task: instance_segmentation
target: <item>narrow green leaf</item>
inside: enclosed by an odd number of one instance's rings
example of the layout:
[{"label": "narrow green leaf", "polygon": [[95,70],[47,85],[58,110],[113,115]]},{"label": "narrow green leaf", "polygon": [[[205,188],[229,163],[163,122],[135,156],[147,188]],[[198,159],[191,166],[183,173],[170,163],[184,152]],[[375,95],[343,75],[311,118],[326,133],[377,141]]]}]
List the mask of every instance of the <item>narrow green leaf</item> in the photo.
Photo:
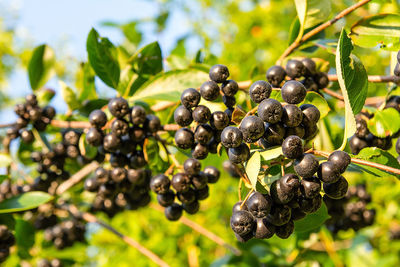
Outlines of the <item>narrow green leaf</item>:
[{"label": "narrow green leaf", "polygon": [[268,161],[277,158],[283,154],[281,145],[276,147],[273,147],[263,151],[264,152],[260,152],[261,157],[266,161]]},{"label": "narrow green leaf", "polygon": [[296,8],[300,23],[304,29],[310,28],[322,22],[326,21],[329,16],[331,12],[331,0],[295,0]]},{"label": "narrow green leaf", "polygon": [[62,91],[62,95],[64,100],[68,106],[71,111],[81,108],[81,104],[77,97],[76,93],[68,86],[62,81],[59,81],[60,86]]},{"label": "narrow green leaf", "polygon": [[15,231],[15,235],[17,247],[18,255],[22,258],[30,258],[29,249],[34,245],[35,237],[35,229],[31,223],[21,219],[17,219],[16,222]]},{"label": "narrow green leaf", "polygon": [[55,73],[53,68],[55,63],[55,58],[53,50],[47,45],[43,44],[35,48],[33,52],[30,60],[28,64],[28,71],[29,79],[32,90],[36,90],[42,87],[51,77]]},{"label": "narrow green leaf", "polygon": [[191,87],[198,88],[202,83],[208,79],[208,73],[194,68],[184,70],[176,70],[158,74],[138,89],[130,99],[130,101],[149,99],[160,100],[166,100],[170,101],[175,102],[180,100],[180,94],[186,89]]},{"label": "narrow green leaf", "polygon": [[162,60],[162,54],[160,46],[158,42],[153,42],[140,49],[135,55],[131,62],[135,68],[137,73],[144,75],[154,75],[162,71],[163,67]]},{"label": "narrow green leaf", "polygon": [[288,46],[292,44],[297,38],[299,34],[301,25],[298,17],[296,17],[292,22],[289,31]]},{"label": "narrow green leaf", "polygon": [[294,222],[295,226],[295,231],[298,232],[304,232],[309,231],[315,229],[319,227],[330,217],[326,206],[323,202],[319,210],[314,213],[308,215],[302,219]]},{"label": "narrow green leaf", "polygon": [[365,102],[368,88],[368,79],[366,71],[360,60],[355,56],[351,54],[353,47],[350,39],[347,35],[346,31],[342,29],[337,48],[336,57],[336,70],[340,87],[344,98],[345,108],[345,130],[343,143],[341,149],[345,146],[348,138],[354,134],[356,130],[355,114],[360,112]]},{"label": "narrow green leaf", "polygon": [[258,179],[258,175],[260,170],[261,164],[261,159],[260,154],[257,150],[251,157],[248,161],[246,165],[246,173],[250,181],[253,188],[255,189]]},{"label": "narrow green leaf", "polygon": [[23,193],[23,194],[15,196],[4,201],[0,203],[0,214],[3,213],[12,213],[21,211],[28,210],[35,208],[43,204],[48,202],[54,198],[50,195],[46,193],[37,191],[33,191],[31,192]]},{"label": "narrow green leaf", "polygon": [[0,153],[0,166],[1,168],[6,167],[7,167],[11,164],[12,160],[11,156],[8,154],[4,153]]},{"label": "narrow green leaf", "polygon": [[90,63],[93,69],[100,79],[107,85],[111,87],[116,89],[118,86],[120,75],[120,67],[118,61],[117,49],[115,47],[109,40],[108,38],[100,37],[96,30],[93,28],[90,32],[87,39],[87,50]]},{"label": "narrow green leaf", "polygon": [[396,14],[377,14],[379,15],[370,16],[362,19],[352,26],[350,36],[356,45],[363,47],[370,48],[378,46],[385,50],[393,51],[397,52],[400,48],[400,15]]},{"label": "narrow green leaf", "polygon": [[400,114],[396,109],[392,108],[388,108],[388,109],[381,110],[377,110],[375,113],[373,118],[368,121],[368,129],[376,136],[381,137],[385,137],[390,136],[399,131],[400,129]]}]

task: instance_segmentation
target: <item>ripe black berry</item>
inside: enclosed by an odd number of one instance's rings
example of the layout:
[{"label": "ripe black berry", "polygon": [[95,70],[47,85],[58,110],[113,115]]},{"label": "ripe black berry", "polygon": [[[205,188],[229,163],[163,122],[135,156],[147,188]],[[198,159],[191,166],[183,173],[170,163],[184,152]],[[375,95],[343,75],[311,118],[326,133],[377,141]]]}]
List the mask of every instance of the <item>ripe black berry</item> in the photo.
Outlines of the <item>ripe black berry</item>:
[{"label": "ripe black berry", "polygon": [[272,204],[272,200],[271,198],[268,194],[264,195],[258,192],[254,192],[249,198],[246,203],[247,205],[248,210],[254,217],[258,218],[262,218],[266,217],[269,213],[271,209]]},{"label": "ripe black berry", "polygon": [[163,194],[157,194],[157,200],[160,205],[164,207],[166,207],[170,206],[174,203],[175,197],[175,193],[171,190],[170,189],[167,193]]},{"label": "ripe black berry", "polygon": [[265,99],[269,98],[270,95],[272,91],[272,87],[271,86],[268,82],[261,80],[255,82],[250,86],[249,93],[251,98],[253,102],[258,103],[259,103]]},{"label": "ripe black berry", "polygon": [[280,102],[274,99],[264,99],[259,105],[257,110],[258,114],[259,117],[264,121],[269,123],[274,124],[280,121],[282,117],[283,111],[283,110],[282,106]]},{"label": "ripe black berry", "polygon": [[302,122],[303,118],[303,114],[300,108],[295,105],[290,104],[283,106],[283,110],[282,121],[286,126],[291,127],[297,127]]},{"label": "ripe black berry", "polygon": [[319,179],[325,183],[333,183],[337,182],[340,177],[340,173],[339,169],[333,162],[327,161],[320,164],[318,171],[318,175]]},{"label": "ripe black berry", "polygon": [[300,108],[303,114],[302,124],[306,127],[310,127],[318,122],[320,118],[320,112],[318,109],[318,108],[311,104],[304,104],[300,106]]},{"label": "ripe black berry", "polygon": [[107,121],[107,117],[105,113],[102,110],[98,109],[93,111],[92,111],[89,116],[89,121],[93,127],[101,128],[102,127],[106,125]]},{"label": "ripe black berry", "polygon": [[[233,108],[235,106],[236,102],[236,101],[235,97],[224,95],[222,99],[225,106],[229,108]],[[229,116],[226,111],[225,113],[228,115],[229,120],[231,119],[231,116]]]},{"label": "ripe black berry", "polygon": [[305,130],[303,126],[301,125],[300,125],[296,127],[286,127],[286,130],[285,137],[287,137],[291,135],[295,135],[301,138],[303,138],[305,134]]},{"label": "ripe black berry", "polygon": [[288,137],[283,141],[282,145],[282,149],[284,156],[290,159],[294,159],[299,158],[303,155],[303,145],[301,139],[297,136],[293,136],[293,135]]},{"label": "ripe black berry", "polygon": [[167,219],[171,221],[175,221],[179,220],[179,219],[182,215],[182,206],[176,203],[173,203],[172,205],[165,208],[165,215]]},{"label": "ripe black berry", "polygon": [[185,211],[189,214],[194,214],[198,212],[200,207],[200,205],[198,201],[194,201],[194,202],[187,204],[183,204],[182,206]]},{"label": "ripe black berry", "polygon": [[221,142],[224,147],[229,148],[237,147],[242,143],[243,137],[242,133],[238,128],[231,126],[229,126],[224,129],[221,134]]},{"label": "ripe black berry", "polygon": [[196,159],[190,158],[185,161],[183,166],[186,173],[190,175],[194,175],[199,173],[201,169],[201,162]]},{"label": "ripe black berry", "polygon": [[177,196],[178,196],[179,201],[183,203],[184,204],[188,204],[194,202],[196,199],[196,193],[194,189],[190,188],[185,192],[178,192]]},{"label": "ripe black berry", "polygon": [[356,118],[356,130],[355,135],[360,138],[366,138],[369,133],[369,130],[367,126],[367,123],[361,116],[357,115]]},{"label": "ripe black berry", "polygon": [[146,116],[146,119],[144,123],[143,127],[146,131],[151,133],[155,133],[161,129],[161,123],[160,119],[156,116],[152,114],[150,114]]},{"label": "ripe black berry", "polygon": [[208,101],[212,101],[216,99],[217,99],[220,94],[220,89],[217,83],[213,81],[205,81],[200,87],[200,93],[203,98]]},{"label": "ripe black berry", "polygon": [[274,145],[281,145],[283,141],[285,134],[285,130],[284,126],[280,123],[275,123],[277,124],[266,124],[264,136],[265,141],[269,144]]},{"label": "ripe black berry", "polygon": [[26,112],[26,105],[22,104],[23,103],[19,103],[14,106],[14,111],[18,116],[23,117],[24,117],[24,116]]},{"label": "ripe black berry", "polygon": [[42,115],[50,120],[51,120],[55,117],[56,113],[55,109],[51,106],[47,106],[43,108]]},{"label": "ripe black berry", "polygon": [[216,167],[212,166],[209,166],[205,167],[203,172],[207,177],[208,184],[209,183],[215,183],[219,180],[220,176],[220,172]]},{"label": "ripe black berry", "polygon": [[291,217],[291,209],[290,207],[286,205],[282,205],[274,204],[271,209],[270,214],[268,214],[267,219],[268,222],[276,226],[280,226],[285,224],[288,223]]},{"label": "ripe black berry", "polygon": [[198,200],[206,200],[204,199],[208,198],[209,194],[209,187],[206,185],[205,187],[201,189],[197,189],[195,192],[196,198]]},{"label": "ripe black berry", "polygon": [[178,192],[181,193],[186,192],[189,190],[190,186],[190,180],[188,176],[184,173],[177,173],[172,177],[171,184],[174,189]]},{"label": "ripe black berry", "polygon": [[293,80],[292,81],[288,81],[282,86],[281,93],[282,97],[284,101],[290,104],[298,104],[303,101],[306,95],[306,89],[303,84],[297,81]]},{"label": "ripe black berry", "polygon": [[199,123],[206,123],[210,120],[211,116],[211,112],[209,108],[205,106],[201,105],[198,105],[193,111],[192,115],[194,120]]},{"label": "ripe black berry", "polygon": [[296,175],[292,174],[287,174],[272,183],[270,189],[271,196],[274,202],[280,204],[286,204],[290,202],[296,194],[298,187],[299,189],[300,183],[299,179]]},{"label": "ripe black berry", "polygon": [[275,231],[276,236],[277,236],[282,239],[287,239],[294,231],[294,224],[292,220],[289,221],[289,222],[281,226],[276,227],[276,233]]},{"label": "ripe black berry", "polygon": [[224,84],[221,85],[221,89],[225,96],[234,97],[237,92],[238,92],[239,88],[239,87],[236,81],[232,80],[228,80],[222,83]]},{"label": "ripe black berry", "polygon": [[211,114],[210,123],[212,127],[218,130],[222,130],[229,125],[230,121],[230,120],[227,114],[221,111],[217,111]]},{"label": "ripe black berry", "polygon": [[316,136],[318,132],[318,128],[316,124],[313,125],[309,127],[306,127],[304,128],[305,132],[303,137],[302,138],[307,141],[311,140],[312,139]]},{"label": "ripe black berry", "polygon": [[133,106],[131,110],[131,122],[135,125],[140,125],[144,123],[146,119],[146,111],[142,106],[136,105],[138,106]]},{"label": "ripe black berry", "polygon": [[110,133],[106,135],[103,140],[103,146],[105,150],[110,152],[114,152],[120,147],[121,143],[121,141],[119,137],[112,133]]},{"label": "ripe black berry", "polygon": [[127,178],[131,184],[132,183],[134,185],[143,185],[148,177],[146,171],[143,169],[128,169],[127,172]]},{"label": "ripe black berry", "polygon": [[286,73],[286,71],[280,66],[276,65],[271,67],[267,70],[266,77],[267,79],[270,84],[275,87],[280,87],[281,82],[285,79]]},{"label": "ripe black berry", "polygon": [[92,192],[96,192],[98,189],[99,185],[96,178],[94,177],[90,178],[89,178],[85,180],[84,187],[86,191]]},{"label": "ripe black berry", "polygon": [[194,143],[194,135],[192,131],[190,129],[186,128],[180,128],[175,134],[175,143],[179,148],[184,149],[188,149],[192,147]]},{"label": "ripe black berry", "polygon": [[36,95],[32,94],[28,94],[25,98],[26,103],[31,106],[37,106],[38,103]]},{"label": "ripe black berry", "polygon": [[203,172],[198,173],[200,174],[192,175],[190,178],[191,181],[195,189],[202,189],[206,187],[208,182],[207,177]]},{"label": "ripe black berry", "polygon": [[323,89],[327,87],[329,83],[329,79],[327,74],[323,72],[319,72],[315,75],[314,76],[314,80],[317,84],[319,89]]},{"label": "ripe black berry", "polygon": [[211,67],[209,72],[209,76],[211,80],[217,83],[222,83],[226,81],[230,74],[228,68],[224,65],[218,64]]},{"label": "ripe black berry", "polygon": [[34,136],[31,130],[23,129],[22,131],[21,129],[20,136],[21,138],[24,143],[30,143],[34,141]]},{"label": "ripe black berry", "polygon": [[115,120],[114,120],[111,126],[111,129],[112,133],[119,137],[123,136],[124,135],[128,134],[129,129],[129,125],[128,122],[122,119],[117,119]]},{"label": "ripe black berry", "polygon": [[68,130],[68,131],[64,133],[63,139],[66,145],[78,145],[80,136],[80,134],[73,130]]},{"label": "ripe black berry", "polygon": [[211,126],[207,124],[201,124],[196,127],[196,129],[194,135],[195,142],[197,142],[203,145],[205,145],[210,142],[210,141],[213,136],[213,130]]},{"label": "ripe black berry", "polygon": [[256,221],[256,228],[254,232],[254,237],[258,239],[266,239],[270,238],[274,235],[276,227],[270,223],[268,222],[266,218],[257,218]]},{"label": "ripe black berry", "polygon": [[128,103],[125,99],[121,97],[117,97],[110,100],[108,104],[108,108],[111,114],[117,118],[122,118],[129,113],[129,107]]},{"label": "ripe black berry", "polygon": [[87,133],[86,136],[86,142],[91,145],[94,146],[99,146],[103,144],[103,135],[102,131],[97,128],[90,128]]},{"label": "ripe black berry", "polygon": [[256,116],[246,116],[241,122],[239,128],[243,135],[244,142],[251,143],[255,142],[259,139],[264,135],[265,130],[264,123],[261,118],[260,118]]},{"label": "ripe black berry", "polygon": [[297,60],[289,60],[286,65],[286,67],[285,69],[288,76],[293,79],[298,78],[299,78],[305,75],[306,70],[305,67],[301,61]]},{"label": "ripe black berry", "polygon": [[151,190],[158,194],[164,194],[168,192],[169,190],[170,185],[170,181],[168,177],[162,173],[151,178],[150,185]]},{"label": "ripe black berry", "polygon": [[195,107],[199,104],[201,97],[200,93],[195,89],[193,88],[189,88],[185,90],[184,90],[181,95],[181,101],[182,105],[188,109],[194,108]]},{"label": "ripe black berry", "polygon": [[312,59],[308,58],[305,58],[301,60],[305,68],[305,75],[307,76],[311,76],[315,75],[316,71],[316,64]]},{"label": "ripe black berry", "polygon": [[304,177],[311,177],[318,171],[318,167],[319,165],[318,160],[311,154],[305,154],[300,158],[296,159],[294,163],[294,169],[299,176]]},{"label": "ripe black berry", "polygon": [[340,176],[338,180],[336,182],[327,184],[328,183],[324,183],[323,185],[324,191],[330,198],[334,199],[338,199],[342,198],[346,195],[348,188],[348,183],[346,179],[342,176]]},{"label": "ripe black berry", "polygon": [[230,220],[230,224],[233,231],[237,234],[241,236],[243,236],[247,234],[252,232],[255,225],[255,221],[253,216],[247,211],[241,210],[242,211],[234,212]]},{"label": "ripe black berry", "polygon": [[207,157],[209,150],[207,145],[203,145],[199,143],[195,145],[191,152],[192,153],[192,157],[196,159],[205,159]]},{"label": "ripe black berry", "polygon": [[146,133],[144,129],[138,126],[134,126],[129,129],[129,141],[135,142],[139,143],[145,139],[146,135]]},{"label": "ripe black berry", "polygon": [[248,160],[250,156],[250,151],[247,145],[243,143],[237,147],[228,149],[228,155],[229,159],[232,163],[239,164],[240,164]]},{"label": "ripe black berry", "polygon": [[111,178],[114,182],[119,183],[123,181],[123,180],[127,178],[127,172],[125,168],[118,167],[113,169],[112,168],[110,175]]},{"label": "ripe black berry", "polygon": [[243,201],[239,201],[236,203],[235,204],[232,209],[232,213],[239,212],[237,211],[243,210],[248,211],[248,209],[246,203],[242,206]]},{"label": "ripe black berry", "polygon": [[109,179],[109,171],[101,167],[100,167],[96,169],[94,175],[95,173],[96,180],[100,183],[104,183],[108,181]]},{"label": "ripe black berry", "polygon": [[329,155],[328,160],[329,161],[333,163],[339,170],[340,173],[344,173],[351,162],[351,158],[346,152],[338,150],[339,151],[335,151]]},{"label": "ripe black berry", "polygon": [[311,199],[316,197],[320,194],[321,188],[321,183],[319,179],[316,177],[315,176],[308,178],[304,178],[301,180],[301,184],[300,189],[302,194],[305,198],[309,198]]}]

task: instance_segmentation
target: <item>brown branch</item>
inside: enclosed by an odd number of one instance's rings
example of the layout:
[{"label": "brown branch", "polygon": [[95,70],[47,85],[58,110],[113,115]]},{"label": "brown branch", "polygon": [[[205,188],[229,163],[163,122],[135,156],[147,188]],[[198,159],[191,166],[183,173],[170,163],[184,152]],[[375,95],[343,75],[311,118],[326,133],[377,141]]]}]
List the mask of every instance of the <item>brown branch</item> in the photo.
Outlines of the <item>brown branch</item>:
[{"label": "brown branch", "polygon": [[[357,164],[363,165],[375,168],[392,173],[399,175],[400,175],[400,169],[397,169],[392,167],[377,163],[355,158],[351,158],[351,162]],[[330,154],[329,152],[316,150],[311,149],[306,152],[308,153],[312,153],[323,157],[328,158]]]},{"label": "brown branch", "polygon": [[0,128],[7,128],[11,127],[15,125],[15,123],[6,123],[4,124],[0,124]]},{"label": "brown branch", "polygon": [[[233,253],[236,255],[241,255],[241,251],[227,243],[222,238],[211,232],[202,226],[184,216],[182,216],[179,221],[189,227],[195,231],[208,238],[215,243],[228,249]],[[159,206],[155,204],[151,203],[150,207],[155,210],[163,213],[163,209]]]},{"label": "brown branch", "polygon": [[372,0],[363,0],[345,9],[338,14],[332,19],[324,23],[307,33],[299,40],[294,41],[283,53],[279,58],[277,61],[278,66],[279,64],[280,66],[282,62],[284,58],[285,58],[289,55],[297,48],[302,44],[309,39],[322,31],[335,23],[339,20],[352,12],[358,8],[366,4]]},{"label": "brown branch", "polygon": [[167,125],[163,125],[163,130],[166,131],[176,131],[180,129],[180,126],[176,124],[165,124]]},{"label": "brown branch", "polygon": [[327,88],[325,88],[324,87],[323,92],[329,95],[342,101],[344,101],[344,97],[340,94]]},{"label": "brown branch", "polygon": [[93,171],[99,167],[99,163],[96,161],[94,161],[89,164],[88,164],[80,170],[73,175],[67,180],[58,186],[56,193],[59,195],[63,194],[66,191],[73,186],[78,183]]},{"label": "brown branch", "polygon": [[87,222],[91,223],[95,223],[99,225],[108,230],[117,236],[127,244],[132,247],[138,250],[139,252],[147,257],[155,263],[160,266],[165,267],[169,267],[169,265],[165,262],[157,255],[148,249],[143,246],[137,241],[128,236],[125,235],[106,223],[98,219],[93,214],[86,212],[80,212],[74,205],[69,205],[68,210],[73,216],[81,218]]},{"label": "brown branch", "polygon": [[84,121],[66,121],[52,120],[51,123],[52,126],[59,128],[76,128],[81,129],[90,128],[91,126],[92,125],[88,122]]},{"label": "brown branch", "polygon": [[157,103],[151,107],[151,110],[155,112],[161,111],[173,106],[177,105],[177,102],[163,101]]},{"label": "brown branch", "polygon": [[[393,75],[369,75],[368,77],[368,81],[372,83],[387,83],[392,82],[397,84],[400,83],[400,77]],[[328,75],[329,81],[337,81],[338,79],[337,75],[335,74],[330,74]]]}]

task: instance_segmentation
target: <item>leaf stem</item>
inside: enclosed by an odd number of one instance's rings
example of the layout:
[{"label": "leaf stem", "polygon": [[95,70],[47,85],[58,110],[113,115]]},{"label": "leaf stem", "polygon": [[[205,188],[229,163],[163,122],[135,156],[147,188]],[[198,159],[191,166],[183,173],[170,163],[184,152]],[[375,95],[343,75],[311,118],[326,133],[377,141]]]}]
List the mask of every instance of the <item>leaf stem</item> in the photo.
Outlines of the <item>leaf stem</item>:
[{"label": "leaf stem", "polygon": [[283,53],[279,58],[276,63],[277,65],[281,65],[283,60],[302,44],[309,39],[322,31],[335,23],[342,18],[349,14],[355,10],[371,1],[372,0],[363,0],[345,9],[335,16],[335,17],[328,21],[320,25],[307,33],[299,40],[294,41]]},{"label": "leaf stem", "polygon": [[253,192],[255,191],[253,187],[247,194],[244,200],[243,201],[240,206],[240,209],[242,209],[244,205]]}]

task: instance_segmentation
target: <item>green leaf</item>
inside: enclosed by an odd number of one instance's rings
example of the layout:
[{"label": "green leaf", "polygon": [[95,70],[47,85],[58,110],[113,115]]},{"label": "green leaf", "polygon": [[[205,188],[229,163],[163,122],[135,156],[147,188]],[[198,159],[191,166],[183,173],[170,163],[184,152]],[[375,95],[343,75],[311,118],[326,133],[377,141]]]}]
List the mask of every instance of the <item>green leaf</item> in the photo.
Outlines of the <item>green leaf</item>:
[{"label": "green leaf", "polygon": [[28,64],[28,71],[29,79],[32,90],[36,90],[44,85],[51,77],[55,73],[53,68],[55,63],[54,51],[48,46],[44,44],[35,48],[33,52],[30,60]]},{"label": "green leaf", "polygon": [[388,108],[388,109],[381,110],[377,110],[375,113],[373,118],[368,121],[368,129],[376,136],[381,137],[385,137],[390,136],[399,131],[400,129],[400,114],[396,109],[392,108]]},{"label": "green leaf", "polygon": [[164,100],[174,102],[180,101],[180,94],[186,89],[191,87],[198,88],[202,83],[208,79],[208,73],[205,72],[198,69],[190,68],[185,70],[176,70],[158,74],[153,78],[147,82],[139,89],[135,93],[130,99],[130,101],[149,99],[160,100]]},{"label": "green leaf", "polygon": [[145,158],[148,163],[149,168],[156,171],[161,172],[168,168],[168,163],[164,162],[159,152],[160,151],[157,140],[153,137],[150,137],[145,140],[143,151]]},{"label": "green leaf", "polygon": [[79,101],[83,101],[91,99],[96,99],[97,95],[95,85],[95,74],[90,64],[88,63],[81,63],[79,69],[76,74],[76,78],[75,87],[77,88],[78,96]]},{"label": "green leaf", "polygon": [[69,109],[73,111],[80,108],[81,107],[81,103],[80,102],[77,98],[77,96],[73,89],[66,85],[63,81],[59,81],[60,86],[62,91],[62,95],[65,102],[68,105]]},{"label": "green leaf", "polygon": [[261,165],[261,161],[260,154],[257,150],[251,157],[248,161],[246,165],[246,173],[250,181],[253,188],[255,189],[258,180],[258,176],[260,169]]},{"label": "green leaf", "polygon": [[9,229],[14,229],[16,224],[16,222],[12,214],[0,214],[0,225],[4,225],[8,226]]},{"label": "green leaf", "polygon": [[331,0],[295,0],[296,9],[301,26],[305,29],[310,28],[322,22],[326,21],[329,16],[331,12]]},{"label": "green leaf", "polygon": [[18,250],[18,255],[22,258],[29,258],[30,256],[29,252],[30,248],[34,245],[35,239],[35,229],[32,224],[26,221],[21,219],[17,219],[16,222],[15,230],[15,234],[16,242]]},{"label": "green leaf", "polygon": [[355,114],[360,112],[365,102],[368,88],[368,79],[366,71],[360,60],[355,56],[351,54],[353,47],[350,39],[347,35],[346,31],[342,29],[337,48],[336,57],[336,70],[340,87],[344,98],[345,108],[345,130],[342,148],[346,145],[347,139],[355,133],[356,129]]},{"label": "green leaf", "polygon": [[0,153],[0,168],[7,167],[12,163],[12,159],[10,155],[5,153]]},{"label": "green leaf", "polygon": [[350,36],[355,44],[362,47],[370,48],[378,46],[385,50],[393,51],[397,52],[400,48],[400,15],[396,14],[377,14],[379,15],[370,16],[362,19],[352,26]]},{"label": "green leaf", "polygon": [[100,37],[96,30],[93,27],[88,36],[87,41],[87,50],[90,64],[97,75],[105,84],[111,87],[116,89],[118,86],[120,75],[120,67],[118,61],[118,53],[116,47],[110,42],[108,38]]},{"label": "green leaf", "polygon": [[137,72],[142,75],[154,75],[162,71],[163,67],[162,60],[162,54],[161,49],[158,42],[153,42],[140,49],[135,55],[131,62],[135,68]]},{"label": "green leaf", "polygon": [[130,96],[148,80],[149,79],[142,76],[141,76],[134,72],[131,65],[128,65],[122,70],[121,74],[120,83],[119,83],[117,91],[119,92],[121,96],[128,97]]},{"label": "green leaf", "polygon": [[302,104],[311,104],[315,106],[319,109],[320,113],[321,119],[328,115],[330,109],[328,104],[324,97],[317,93],[312,91],[308,91],[306,96],[305,99]]},{"label": "green leaf", "polygon": [[33,191],[31,192],[23,193],[23,194],[15,196],[4,201],[0,203],[0,214],[3,213],[11,213],[28,210],[35,208],[43,204],[48,202],[54,198],[50,195],[46,193],[37,191]]},{"label": "green leaf", "polygon": [[321,226],[330,216],[329,216],[327,208],[324,202],[323,202],[320,208],[315,213],[309,214],[307,216],[300,220],[294,222],[295,226],[295,231],[298,232],[304,232],[312,230],[317,228]]},{"label": "green leaf", "polygon": [[49,103],[53,98],[54,97],[56,92],[52,89],[46,88],[42,88],[36,92],[35,93],[37,97],[38,102],[41,104],[45,105],[49,104]]},{"label": "green leaf", "polygon": [[133,21],[126,24],[120,26],[120,29],[121,27],[123,33],[127,39],[128,40],[132,43],[136,45],[140,43],[142,39],[142,34],[137,28],[138,23],[134,21]]},{"label": "green leaf", "polygon": [[292,22],[289,31],[288,45],[292,44],[297,38],[299,34],[301,25],[298,17],[296,17]]},{"label": "green leaf", "polygon": [[276,147],[273,147],[263,151],[264,152],[260,152],[261,157],[266,161],[268,161],[277,158],[283,154],[281,145]]},{"label": "green leaf", "polygon": [[1,184],[4,180],[9,179],[9,175],[2,174],[1,176],[0,174],[0,182]]}]

